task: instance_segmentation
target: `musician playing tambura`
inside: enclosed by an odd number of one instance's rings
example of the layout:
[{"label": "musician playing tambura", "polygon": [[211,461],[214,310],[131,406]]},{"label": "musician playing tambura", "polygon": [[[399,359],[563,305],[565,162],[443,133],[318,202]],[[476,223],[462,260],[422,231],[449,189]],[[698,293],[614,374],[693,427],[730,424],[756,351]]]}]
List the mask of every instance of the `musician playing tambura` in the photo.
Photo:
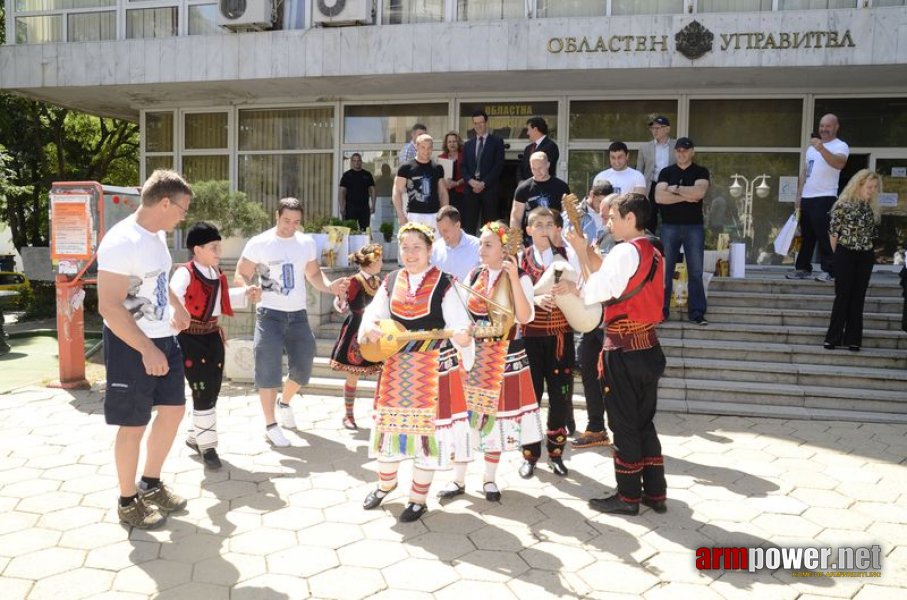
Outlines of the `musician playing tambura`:
[{"label": "musician playing tambura", "polygon": [[599,364],[599,372],[604,382],[605,403],[613,436],[613,455],[617,492],[609,497],[589,500],[590,508],[607,513],[637,515],[641,503],[660,513],[665,512],[666,484],[661,446],[653,421],[656,411],[658,381],[665,369],[665,358],[656,335],[655,326],[663,320],[664,270],[662,255],[645,234],[645,226],[651,209],[647,197],[633,193],[619,197],[610,203],[608,225],[614,237],[625,242],[616,245],[603,261],[581,237],[572,232],[567,236],[581,260],[593,272],[583,288],[585,303],[606,302],[604,347]]},{"label": "musician playing tambura", "polygon": [[[519,325],[514,325],[504,337],[476,340],[476,363],[466,377],[464,388],[471,425],[478,449],[484,453],[483,491],[487,501],[499,501],[502,495],[496,483],[496,473],[502,451],[515,450],[543,439],[539,409],[529,371],[529,365]],[[478,294],[470,294],[466,304],[476,324],[492,324],[494,308],[485,298],[500,298],[498,291],[504,287],[510,290],[508,299],[516,324],[524,324],[534,319],[533,284],[528,275],[519,270],[515,257],[504,254],[510,235],[504,222],[489,222],[482,228],[479,243],[480,266],[468,273],[466,283]],[[454,498],[465,492],[466,462],[454,462],[454,479],[437,496],[442,499]],[[515,233],[521,237],[518,228]]]},{"label": "musician playing tambura", "polygon": [[409,501],[399,518],[400,522],[413,522],[426,513],[426,499],[435,470],[449,469],[452,461],[470,461],[473,455],[473,444],[459,368],[458,349],[467,370],[472,367],[475,347],[470,334],[471,323],[463,302],[454,288],[453,278],[429,264],[434,233],[433,229],[417,222],[408,222],[398,232],[399,251],[404,267],[389,274],[365,311],[358,337],[360,344],[368,340],[375,342],[382,337],[378,321],[390,319],[411,331],[448,330],[453,332],[451,338],[409,342],[387,359],[379,380],[375,398],[374,424],[369,445],[369,456],[378,460],[379,484],[362,502],[365,509],[375,509],[397,485],[397,472],[400,461],[411,458],[415,461]]},{"label": "musician playing tambura", "polygon": [[[558,294],[578,294],[576,285],[569,281],[559,281],[547,293],[535,295],[533,299],[535,311],[534,318],[523,327],[526,353],[529,360],[532,382],[537,402],[541,404],[542,395],[547,387],[549,402],[546,432],[549,463],[554,473],[565,477],[569,473],[563,462],[563,453],[567,437],[567,423],[572,417],[573,370],[575,363],[575,350],[573,342],[573,331],[560,309],[555,305],[554,296]],[[550,243],[556,234],[555,215],[549,208],[539,207],[529,213],[527,229],[532,242],[519,256],[519,266],[536,284],[555,261],[567,260],[569,253],[574,272],[579,274],[580,270],[572,249],[554,246]],[[541,441],[522,446],[524,461],[519,470],[520,477],[530,478],[541,455]]]}]

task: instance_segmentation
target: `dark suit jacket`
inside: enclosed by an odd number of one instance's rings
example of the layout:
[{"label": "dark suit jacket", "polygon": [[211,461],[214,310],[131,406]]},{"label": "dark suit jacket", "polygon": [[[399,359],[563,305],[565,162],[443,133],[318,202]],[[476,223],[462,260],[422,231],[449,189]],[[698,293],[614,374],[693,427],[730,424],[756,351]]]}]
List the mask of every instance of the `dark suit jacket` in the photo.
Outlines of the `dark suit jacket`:
[{"label": "dark suit jacket", "polygon": [[532,144],[528,144],[525,148],[521,157],[519,174],[521,181],[532,177],[529,160],[530,156],[533,152],[542,151],[547,155],[550,162],[549,173],[552,177],[556,176],[557,165],[559,158],[559,149],[556,143],[550,137],[546,136],[535,150],[530,151]]},{"label": "dark suit jacket", "polygon": [[[486,184],[485,194],[487,198],[496,198],[496,191],[504,165],[505,157],[504,143],[502,139],[492,134],[487,134],[479,168],[480,175],[479,179]],[[477,138],[472,138],[466,142],[462,156],[462,176],[467,181],[474,179],[477,168],[476,162]],[[467,183],[466,190],[467,195],[471,194],[471,189]]]}]

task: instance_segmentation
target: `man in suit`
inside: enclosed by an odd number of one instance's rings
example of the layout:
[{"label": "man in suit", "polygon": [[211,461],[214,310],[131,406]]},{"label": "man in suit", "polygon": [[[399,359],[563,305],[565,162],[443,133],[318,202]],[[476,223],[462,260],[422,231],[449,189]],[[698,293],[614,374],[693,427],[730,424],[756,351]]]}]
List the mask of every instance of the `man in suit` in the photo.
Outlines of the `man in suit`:
[{"label": "man in suit", "polygon": [[488,132],[488,115],[481,109],[471,115],[476,136],[467,141],[463,150],[462,167],[462,175],[467,181],[464,196],[462,220],[464,230],[471,235],[475,235],[481,223],[496,220],[500,217],[498,207],[498,186],[505,159],[505,147],[502,139]]},{"label": "man in suit", "polygon": [[656,203],[654,190],[659,174],[663,168],[675,164],[676,160],[673,150],[675,140],[670,137],[671,128],[668,118],[660,115],[653,118],[648,125],[654,139],[639,148],[636,170],[642,173],[645,178],[645,185],[650,203],[650,216],[645,228],[654,234],[658,225],[658,215],[659,209]]},{"label": "man in suit", "polygon": [[548,137],[548,126],[543,117],[533,116],[526,122],[527,133],[531,143],[525,147],[521,159],[519,173],[521,181],[531,178],[533,174],[530,165],[530,156],[536,152],[543,152],[547,155],[549,164],[549,173],[551,177],[555,177],[559,158],[559,149],[556,143]]}]

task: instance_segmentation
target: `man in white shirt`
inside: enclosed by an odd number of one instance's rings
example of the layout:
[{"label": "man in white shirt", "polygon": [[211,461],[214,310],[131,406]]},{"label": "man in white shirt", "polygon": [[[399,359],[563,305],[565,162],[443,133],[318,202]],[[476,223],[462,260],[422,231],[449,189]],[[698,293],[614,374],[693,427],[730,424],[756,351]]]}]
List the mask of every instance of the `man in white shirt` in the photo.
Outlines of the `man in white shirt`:
[{"label": "man in white shirt", "polygon": [[621,194],[634,193],[646,194],[645,176],[635,169],[628,167],[629,151],[627,145],[620,141],[615,141],[609,147],[609,160],[611,168],[598,173],[593,180],[593,185],[607,181],[612,185],[613,193]]},{"label": "man in white shirt", "polygon": [[[343,297],[349,285],[349,278],[328,279],[318,266],[314,240],[298,231],[303,215],[302,203],[296,198],[284,198],[278,204],[276,227],[254,237],[247,242],[237,266],[235,284],[247,286],[257,272],[261,289],[261,301],[258,307],[253,346],[255,364],[254,377],[266,423],[266,437],[276,447],[286,447],[291,444],[278,425],[276,416],[280,417],[282,427],[294,429],[296,425],[290,402],[301,387],[307,384],[311,375],[316,346],[314,335],[308,323],[306,308],[307,302],[306,279],[317,291]],[[278,391],[282,382],[282,357],[285,351],[288,357],[289,375],[283,383],[283,396],[278,399]]]},{"label": "man in white shirt", "polygon": [[438,267],[441,271],[452,274],[459,282],[464,282],[469,272],[479,264],[479,239],[463,231],[461,225],[461,216],[457,208],[448,205],[441,208],[436,216],[437,228],[441,238],[432,243],[431,264]]},{"label": "man in white shirt", "polygon": [[796,207],[800,209],[800,227],[802,239],[795,265],[795,272],[787,275],[787,279],[808,279],[812,277],[812,255],[817,242],[820,262],[823,273],[816,277],[817,281],[833,281],[832,250],[828,234],[829,222],[829,212],[838,195],[840,173],[846,163],[849,153],[849,146],[837,137],[839,125],[838,118],[832,114],[826,114],[820,119],[818,133],[811,134],[810,144],[806,151],[804,168],[800,175]]},{"label": "man in white shirt", "polygon": [[[167,513],[184,508],[187,501],[174,493],[161,482],[161,469],[171,447],[185,409],[183,356],[175,334],[189,327],[191,317],[169,288],[168,281],[172,262],[165,235],[184,219],[192,199],[192,189],[178,173],[161,169],[154,172],[142,186],[141,204],[134,214],[113,226],[104,236],[98,248],[98,311],[104,318],[103,341],[107,379],[104,406],[105,422],[118,427],[114,449],[115,461],[120,493],[118,513],[119,520],[135,528],[149,529],[162,524]],[[141,442],[153,410],[157,413],[148,439],[145,465],[140,483],[136,484]]]}]

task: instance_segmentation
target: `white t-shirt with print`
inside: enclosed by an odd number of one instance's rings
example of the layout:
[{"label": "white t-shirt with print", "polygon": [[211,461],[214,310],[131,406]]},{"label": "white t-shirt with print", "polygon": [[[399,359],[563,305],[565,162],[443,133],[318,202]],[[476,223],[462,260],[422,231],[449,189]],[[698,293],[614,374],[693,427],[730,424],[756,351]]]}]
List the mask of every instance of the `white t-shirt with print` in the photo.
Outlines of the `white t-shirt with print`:
[{"label": "white t-shirt with print", "polygon": [[628,167],[620,171],[610,168],[599,173],[593,178],[593,181],[605,179],[612,185],[614,193],[625,194],[632,192],[637,187],[645,189],[645,178],[643,174],[635,169]]},{"label": "white t-shirt with print", "polygon": [[133,214],[115,225],[104,235],[97,252],[98,270],[128,276],[130,284],[124,306],[133,316],[138,326],[147,337],[152,339],[169,337],[177,333],[170,325],[172,310],[169,304],[168,283],[172,260],[166,241],[166,233],[161,231],[154,233],[140,226]]},{"label": "white t-shirt with print", "polygon": [[[827,163],[818,150],[810,145],[805,154],[805,181],[802,193],[802,198],[837,196],[840,172]],[[849,146],[840,139],[836,138],[828,142],[823,143],[824,147],[831,153],[837,155],[849,156]]]},{"label": "white t-shirt with print", "polygon": [[297,232],[291,238],[282,238],[277,236],[275,227],[251,238],[243,250],[242,257],[256,264],[256,271],[259,276],[262,293],[260,307],[288,312],[295,312],[306,308],[306,299],[305,270],[308,263],[316,259],[316,244],[310,236]]}]

